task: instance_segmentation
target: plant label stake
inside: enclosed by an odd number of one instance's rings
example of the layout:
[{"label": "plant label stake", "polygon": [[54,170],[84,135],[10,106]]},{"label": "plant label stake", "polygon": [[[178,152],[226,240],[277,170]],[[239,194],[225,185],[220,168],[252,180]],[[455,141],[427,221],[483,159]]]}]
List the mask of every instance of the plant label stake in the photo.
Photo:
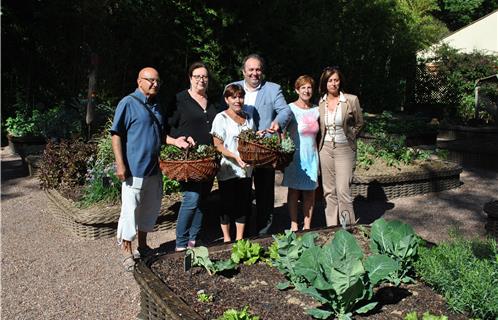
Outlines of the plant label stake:
[{"label": "plant label stake", "polygon": [[[192,266],[193,252],[190,253],[185,255],[184,260],[184,272],[191,270]],[[190,273],[191,275],[191,272]]]},{"label": "plant label stake", "polygon": [[346,229],[349,216],[349,211],[345,210],[343,211],[342,211],[339,218],[340,222],[341,225],[343,229]]}]

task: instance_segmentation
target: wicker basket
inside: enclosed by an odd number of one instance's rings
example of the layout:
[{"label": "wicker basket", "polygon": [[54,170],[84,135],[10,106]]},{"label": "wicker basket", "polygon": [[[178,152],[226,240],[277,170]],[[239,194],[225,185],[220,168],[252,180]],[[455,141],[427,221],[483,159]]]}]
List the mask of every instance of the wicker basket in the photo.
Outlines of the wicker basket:
[{"label": "wicker basket", "polygon": [[254,167],[272,167],[278,170],[282,170],[289,165],[293,158],[293,153],[285,153],[273,150],[262,145],[252,142],[239,139],[238,142],[238,149],[241,159],[245,162],[249,164]]},{"label": "wicker basket", "polygon": [[205,158],[207,159],[195,160],[160,160],[160,168],[164,175],[171,179],[174,179],[180,181],[205,181],[214,178],[220,166],[216,158]]}]

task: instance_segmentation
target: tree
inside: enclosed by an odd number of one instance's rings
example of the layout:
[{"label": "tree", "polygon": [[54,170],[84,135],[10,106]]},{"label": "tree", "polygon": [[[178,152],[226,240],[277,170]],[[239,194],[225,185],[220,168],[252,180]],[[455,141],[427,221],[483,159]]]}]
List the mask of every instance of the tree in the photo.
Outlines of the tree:
[{"label": "tree", "polygon": [[435,15],[444,22],[451,31],[454,31],[467,25],[476,20],[497,9],[498,9],[498,0],[439,0],[440,12]]}]

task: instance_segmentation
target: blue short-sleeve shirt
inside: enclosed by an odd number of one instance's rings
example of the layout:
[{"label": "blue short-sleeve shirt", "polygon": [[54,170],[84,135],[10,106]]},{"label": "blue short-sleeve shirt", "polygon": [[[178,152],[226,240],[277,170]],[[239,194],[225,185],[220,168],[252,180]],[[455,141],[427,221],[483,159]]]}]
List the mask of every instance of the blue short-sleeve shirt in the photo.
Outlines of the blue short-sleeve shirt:
[{"label": "blue short-sleeve shirt", "polygon": [[116,109],[112,126],[110,131],[113,136],[115,134],[121,136],[125,164],[132,177],[144,177],[154,175],[159,172],[158,163],[158,159],[162,142],[162,133],[164,126],[163,116],[160,111],[159,105],[155,102],[148,101],[144,94],[138,89],[132,94],[144,102],[153,113],[161,125],[158,129],[150,114],[139,101],[129,96],[124,97],[119,103]]}]

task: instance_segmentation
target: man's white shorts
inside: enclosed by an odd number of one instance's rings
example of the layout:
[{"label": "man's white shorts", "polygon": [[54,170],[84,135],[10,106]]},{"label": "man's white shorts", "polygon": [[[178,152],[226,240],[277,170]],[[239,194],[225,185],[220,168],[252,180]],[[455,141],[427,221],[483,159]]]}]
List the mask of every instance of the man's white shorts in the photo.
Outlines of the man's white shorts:
[{"label": "man's white shorts", "polygon": [[137,235],[137,230],[150,233],[153,229],[160,211],[162,195],[162,175],[156,175],[142,178],[132,177],[128,177],[122,184],[122,204],[120,217],[118,222],[117,233],[118,244],[123,240],[133,241]]}]

